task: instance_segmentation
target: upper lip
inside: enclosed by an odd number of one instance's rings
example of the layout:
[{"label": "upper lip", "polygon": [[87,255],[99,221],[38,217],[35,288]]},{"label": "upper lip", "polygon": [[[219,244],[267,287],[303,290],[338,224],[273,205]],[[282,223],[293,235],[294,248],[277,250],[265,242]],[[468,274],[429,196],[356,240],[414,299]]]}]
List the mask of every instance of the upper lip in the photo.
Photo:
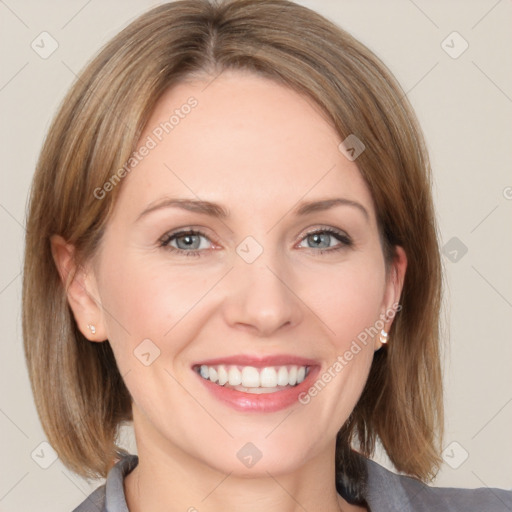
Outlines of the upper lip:
[{"label": "upper lip", "polygon": [[204,365],[211,366],[215,366],[224,364],[229,365],[250,366],[260,368],[272,366],[297,365],[298,366],[313,366],[318,364],[318,362],[312,359],[304,358],[289,354],[282,354],[262,356],[254,356],[242,354],[200,361],[193,364],[193,367]]}]

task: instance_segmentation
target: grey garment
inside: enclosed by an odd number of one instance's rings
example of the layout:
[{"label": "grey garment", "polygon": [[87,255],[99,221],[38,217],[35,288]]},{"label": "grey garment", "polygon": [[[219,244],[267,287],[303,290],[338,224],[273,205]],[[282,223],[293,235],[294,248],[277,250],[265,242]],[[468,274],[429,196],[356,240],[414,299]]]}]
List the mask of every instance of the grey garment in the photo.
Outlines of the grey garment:
[{"label": "grey garment", "polygon": [[[467,489],[432,487],[412,478],[396,474],[368,459],[364,459],[368,470],[368,480],[366,500],[371,512],[512,512],[512,491],[490,488]],[[134,455],[129,455],[122,458],[110,471],[107,476],[106,483],[97,489],[80,505],[72,512],[129,512],[126,502],[123,485],[123,480],[126,475],[135,468],[138,463],[138,457]]]}]

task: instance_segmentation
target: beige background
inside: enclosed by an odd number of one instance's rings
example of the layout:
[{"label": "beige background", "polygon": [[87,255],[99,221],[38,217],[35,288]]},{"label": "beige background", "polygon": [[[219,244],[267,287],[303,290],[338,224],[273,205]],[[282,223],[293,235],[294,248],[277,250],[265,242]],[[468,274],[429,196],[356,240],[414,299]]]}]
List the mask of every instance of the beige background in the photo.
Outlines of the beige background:
[{"label": "beige background", "polygon": [[[379,55],[400,80],[418,114],[430,148],[435,177],[435,195],[443,245],[448,244],[443,257],[446,276],[446,342],[445,387],[447,420],[445,464],[434,484],[444,486],[512,488],[512,443],[510,434],[512,422],[512,266],[512,175],[511,171],[512,111],[512,2],[508,0],[435,1],[305,0],[299,2],[324,14],[352,33]],[[20,312],[25,203],[37,156],[54,110],[78,72],[97,49],[140,13],[159,3],[141,0],[108,1],[90,0],[0,0],[1,68],[0,72],[1,154],[0,220],[2,245],[2,262],[0,274],[0,384],[1,388],[0,409],[0,511],[69,512],[100,483],[83,481],[65,469],[59,460],[53,462],[50,448],[39,444],[45,441],[33,402],[22,352]],[[30,46],[44,30],[59,44],[55,52],[44,60]],[[375,458],[386,464],[382,453]],[[466,41],[469,47],[458,56]],[[45,48],[52,48],[47,38]]]}]

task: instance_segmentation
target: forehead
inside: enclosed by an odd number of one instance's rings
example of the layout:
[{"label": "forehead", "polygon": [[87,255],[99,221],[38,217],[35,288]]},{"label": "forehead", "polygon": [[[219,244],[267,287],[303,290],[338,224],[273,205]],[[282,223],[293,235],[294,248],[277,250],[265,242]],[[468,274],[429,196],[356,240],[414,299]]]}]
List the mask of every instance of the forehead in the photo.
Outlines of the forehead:
[{"label": "forehead", "polygon": [[280,205],[292,207],[299,201],[341,195],[358,200],[372,210],[371,196],[355,162],[349,161],[338,149],[341,139],[315,103],[310,99],[285,86],[268,79],[248,72],[228,71],[214,78],[181,83],[168,90],[159,100],[136,147],[151,147],[124,180],[121,198],[133,205],[144,206],[165,194],[199,198],[222,203],[237,202],[253,213]]}]

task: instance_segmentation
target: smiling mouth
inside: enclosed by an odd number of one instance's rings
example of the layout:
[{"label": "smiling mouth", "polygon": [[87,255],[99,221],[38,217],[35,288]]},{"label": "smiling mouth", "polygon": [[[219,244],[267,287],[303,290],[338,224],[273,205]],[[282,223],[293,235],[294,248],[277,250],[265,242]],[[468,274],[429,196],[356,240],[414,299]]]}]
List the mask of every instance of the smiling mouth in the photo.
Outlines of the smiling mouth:
[{"label": "smiling mouth", "polygon": [[274,393],[295,387],[305,380],[310,370],[310,366],[292,365],[288,365],[270,366],[259,368],[252,366],[228,365],[203,365],[194,366],[194,371],[200,375],[200,377],[217,385],[226,388],[247,393],[260,394]]}]

